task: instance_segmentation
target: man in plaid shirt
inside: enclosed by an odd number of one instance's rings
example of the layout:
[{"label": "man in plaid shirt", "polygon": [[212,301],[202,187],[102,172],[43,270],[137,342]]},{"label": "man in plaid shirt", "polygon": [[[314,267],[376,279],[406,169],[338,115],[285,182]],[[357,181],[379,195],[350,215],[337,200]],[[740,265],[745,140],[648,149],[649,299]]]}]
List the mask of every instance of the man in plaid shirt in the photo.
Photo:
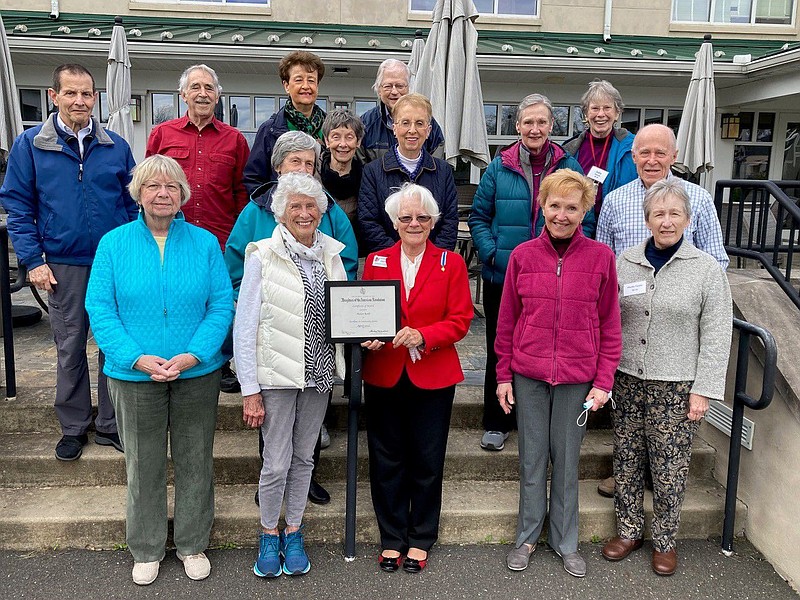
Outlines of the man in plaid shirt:
[{"label": "man in plaid shirt", "polygon": [[[674,177],[669,170],[677,157],[677,143],[673,130],[661,124],[651,124],[642,128],[635,136],[632,152],[639,178],[606,195],[598,220],[596,239],[608,245],[618,256],[627,249],[644,241],[650,234],[645,222],[643,204],[647,189],[661,179]],[[683,182],[691,203],[691,220],[683,235],[695,246],[714,257],[724,270],[728,267],[729,259],[725,251],[721,228],[711,196],[704,188],[689,182]]]}]

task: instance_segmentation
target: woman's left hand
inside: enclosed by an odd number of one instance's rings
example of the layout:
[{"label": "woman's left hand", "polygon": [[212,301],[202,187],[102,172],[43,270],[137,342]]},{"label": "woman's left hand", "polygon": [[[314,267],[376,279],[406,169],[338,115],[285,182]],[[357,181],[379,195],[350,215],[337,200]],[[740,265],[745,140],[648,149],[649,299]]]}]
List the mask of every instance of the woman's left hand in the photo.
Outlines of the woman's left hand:
[{"label": "woman's left hand", "polygon": [[689,407],[687,415],[690,420],[697,421],[701,420],[705,415],[709,407],[709,402],[708,398],[698,394],[690,393],[689,396]]},{"label": "woman's left hand", "polygon": [[408,348],[419,347],[423,342],[423,337],[419,331],[407,326],[400,329],[392,341],[394,347],[404,346]]},{"label": "woman's left hand", "polygon": [[175,356],[165,362],[162,366],[163,368],[171,373],[171,377],[166,380],[168,381],[172,381],[178,378],[182,372],[188,370],[198,364],[199,361],[192,355],[188,353],[183,353]]},{"label": "woman's left hand", "polygon": [[593,405],[591,408],[592,411],[596,411],[601,408],[605,405],[609,398],[609,393],[603,390],[593,387],[590,391],[586,398],[586,401],[593,400]]}]

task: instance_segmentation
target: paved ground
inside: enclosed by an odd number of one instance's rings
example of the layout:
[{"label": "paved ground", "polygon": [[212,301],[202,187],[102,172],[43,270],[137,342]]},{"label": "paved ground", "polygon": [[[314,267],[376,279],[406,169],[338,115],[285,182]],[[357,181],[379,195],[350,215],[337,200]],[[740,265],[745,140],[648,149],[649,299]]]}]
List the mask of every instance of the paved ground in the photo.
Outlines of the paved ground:
[{"label": "paved ground", "polygon": [[173,552],[168,553],[155,584],[141,589],[130,581],[131,558],[127,551],[53,551],[26,555],[0,551],[0,597],[14,600],[181,598],[247,599],[278,598],[357,600],[420,599],[566,599],[625,598],[669,600],[728,599],[797,600],[797,595],[747,541],[737,541],[737,554],[729,559],[720,553],[717,541],[683,541],[680,546],[680,571],[669,579],[654,575],[649,566],[650,544],[621,563],[610,564],[600,557],[600,545],[585,544],[580,547],[587,560],[588,574],[584,580],[574,579],[563,571],[560,560],[553,552],[539,547],[527,571],[515,574],[504,567],[504,557],[509,547],[500,545],[436,547],[427,569],[420,575],[381,573],[376,560],[377,547],[359,546],[359,555],[354,562],[344,563],[339,546],[311,546],[312,572],[302,577],[263,581],[251,573],[255,549],[221,549],[208,551],[213,565],[212,575],[202,583],[188,580]]}]

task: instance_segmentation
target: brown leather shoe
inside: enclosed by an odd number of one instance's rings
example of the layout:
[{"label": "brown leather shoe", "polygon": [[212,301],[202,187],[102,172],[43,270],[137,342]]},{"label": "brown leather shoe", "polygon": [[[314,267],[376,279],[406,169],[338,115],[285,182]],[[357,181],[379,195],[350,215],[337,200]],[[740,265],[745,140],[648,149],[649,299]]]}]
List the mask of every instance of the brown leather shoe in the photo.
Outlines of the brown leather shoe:
[{"label": "brown leather shoe", "polygon": [[653,570],[657,575],[664,576],[670,576],[675,572],[677,565],[677,555],[674,548],[667,552],[660,552],[656,550],[653,551],[652,560],[652,566]]},{"label": "brown leather shoe", "polygon": [[632,552],[642,547],[643,543],[643,539],[626,539],[616,536],[604,545],[601,552],[605,559],[613,562],[621,560],[625,558]]},{"label": "brown leather shoe", "polygon": [[597,490],[598,494],[604,497],[610,498],[614,498],[615,492],[615,479],[613,475],[601,481],[598,485]]}]

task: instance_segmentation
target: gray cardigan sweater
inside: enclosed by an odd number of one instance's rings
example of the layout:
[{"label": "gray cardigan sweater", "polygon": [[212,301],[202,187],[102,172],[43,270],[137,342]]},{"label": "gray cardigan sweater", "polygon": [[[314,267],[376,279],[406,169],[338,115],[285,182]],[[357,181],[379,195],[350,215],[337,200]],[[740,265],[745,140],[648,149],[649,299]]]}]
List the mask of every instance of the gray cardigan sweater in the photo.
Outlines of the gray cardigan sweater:
[{"label": "gray cardigan sweater", "polygon": [[684,240],[677,252],[659,271],[658,277],[645,256],[646,241],[625,251],[617,260],[617,265],[623,336],[623,352],[618,370],[644,380],[677,381],[694,381],[690,392],[714,399],[723,399],[732,332],[732,301],[727,277],[714,258]]}]

